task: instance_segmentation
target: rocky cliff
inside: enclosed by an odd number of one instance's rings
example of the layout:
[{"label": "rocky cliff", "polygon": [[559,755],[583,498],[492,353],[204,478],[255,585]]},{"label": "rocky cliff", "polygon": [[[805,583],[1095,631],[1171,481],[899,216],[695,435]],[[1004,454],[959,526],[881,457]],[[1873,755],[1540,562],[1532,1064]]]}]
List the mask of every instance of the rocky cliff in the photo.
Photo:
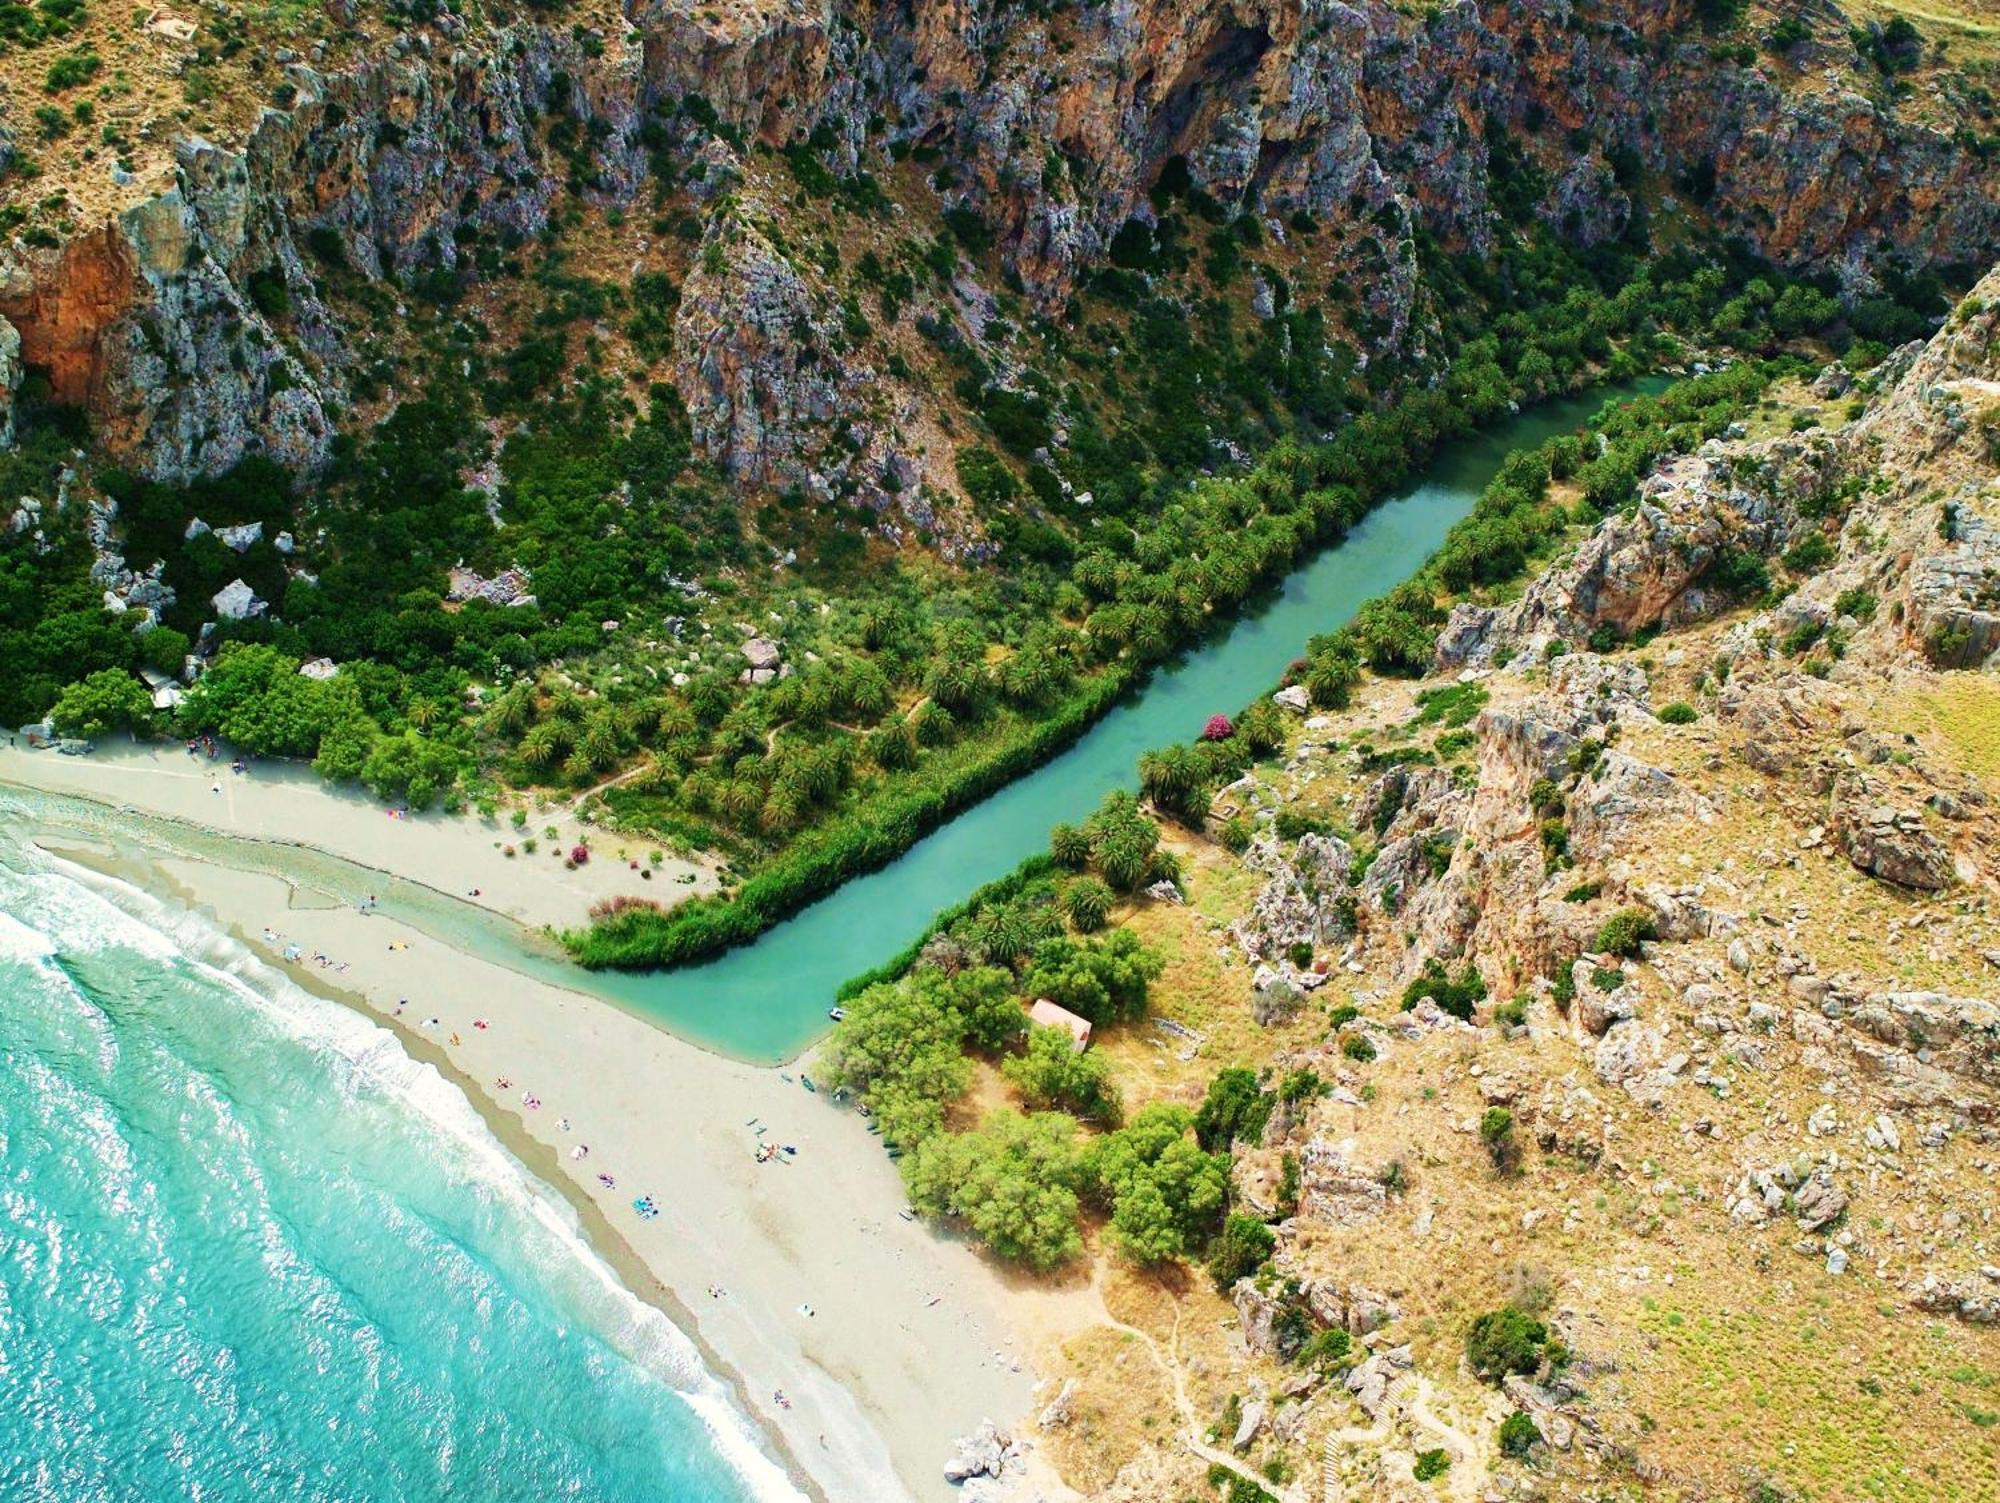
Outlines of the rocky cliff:
[{"label": "rocky cliff", "polygon": [[[579,26],[439,14],[421,24],[356,15],[338,54],[276,52],[282,81],[230,146],[171,129],[152,137],[155,166],[95,221],[73,205],[56,234],[16,240],[0,256],[0,312],[20,334],[25,368],[46,373],[61,400],[88,405],[111,453],[159,477],[217,473],[254,450],[309,468],[320,461],[370,338],[327,304],[344,277],[408,288],[441,269],[467,280],[502,277],[503,249],[540,233],[563,201],[626,211],[676,195],[704,215],[746,177],[757,145],[802,147],[826,173],[890,181],[903,207],[970,209],[996,238],[999,269],[1051,312],[1107,254],[1128,220],[1151,221],[1161,179],[1230,213],[1255,208],[1280,239],[1294,220],[1335,229],[1299,253],[1352,280],[1375,348],[1421,347],[1413,236],[1479,249],[1507,220],[1543,219],[1582,245],[1630,231],[1635,213],[1694,212],[1785,264],[1826,273],[1849,287],[1990,252],[2000,240],[2000,167],[1972,147],[1937,90],[1901,102],[1856,64],[1842,16],[1829,6],[1782,61],[1710,44],[1681,0],[1521,0],[1503,5],[1460,0],[1414,18],[1387,4],[1259,0],[1216,6],[839,5],[765,2],[721,10],[652,2]],[[776,270],[766,236],[727,236],[714,275],[777,298],[741,322],[746,348],[730,348],[739,320],[686,331],[700,346],[690,404],[704,447],[745,479],[801,482],[808,468],[767,462],[798,442],[797,421],[847,416],[851,400],[770,388],[799,352],[765,316],[812,301],[819,319],[832,295],[809,265]],[[646,260],[649,239],[635,216],[621,233],[631,265]],[[748,402],[723,367],[765,382]],[[928,181],[887,170],[907,156],[928,167]]]}]

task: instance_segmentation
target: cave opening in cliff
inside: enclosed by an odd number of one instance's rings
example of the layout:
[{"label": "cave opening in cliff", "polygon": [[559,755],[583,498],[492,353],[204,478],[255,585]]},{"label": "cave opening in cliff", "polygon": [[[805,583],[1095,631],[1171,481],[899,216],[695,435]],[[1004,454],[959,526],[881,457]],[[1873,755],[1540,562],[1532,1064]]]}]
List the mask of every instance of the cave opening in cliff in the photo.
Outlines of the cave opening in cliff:
[{"label": "cave opening in cliff", "polygon": [[[1223,110],[1237,102],[1272,44],[1267,29],[1228,22],[1223,23],[1201,48],[1191,54],[1156,100],[1146,135],[1147,160],[1154,170],[1172,157],[1200,148],[1199,130]],[[1156,79],[1150,71],[1137,81],[1134,100],[1143,108]]]}]

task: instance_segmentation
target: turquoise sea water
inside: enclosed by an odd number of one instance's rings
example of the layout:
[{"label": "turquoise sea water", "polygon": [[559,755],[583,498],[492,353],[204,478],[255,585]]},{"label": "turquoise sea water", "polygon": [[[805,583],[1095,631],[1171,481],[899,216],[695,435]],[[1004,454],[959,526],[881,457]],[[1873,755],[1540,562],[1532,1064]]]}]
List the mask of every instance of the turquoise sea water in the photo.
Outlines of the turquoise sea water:
[{"label": "turquoise sea water", "polygon": [[584,1244],[569,1212],[493,1139],[460,1094],[368,1020],[289,985],[202,922],[19,847],[0,824],[0,1500],[577,1499],[718,1503],[796,1496],[728,1395],[665,1316],[631,1298]]}]

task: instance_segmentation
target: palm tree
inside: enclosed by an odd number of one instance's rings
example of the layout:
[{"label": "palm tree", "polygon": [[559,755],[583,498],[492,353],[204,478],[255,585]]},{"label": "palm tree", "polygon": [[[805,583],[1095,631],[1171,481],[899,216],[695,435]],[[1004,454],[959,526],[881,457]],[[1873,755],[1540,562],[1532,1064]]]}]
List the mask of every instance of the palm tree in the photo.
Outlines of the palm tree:
[{"label": "palm tree", "polygon": [[518,684],[506,692],[495,704],[492,714],[493,723],[499,731],[511,736],[519,736],[536,721],[536,703],[532,689],[527,684]]},{"label": "palm tree", "polygon": [[520,743],[520,755],[530,766],[543,767],[548,765],[567,749],[569,736],[565,723],[554,720],[543,720],[530,727]]},{"label": "palm tree", "polygon": [[406,717],[412,726],[421,731],[427,732],[435,726],[441,715],[440,707],[431,699],[418,698],[411,701],[405,710]]},{"label": "palm tree", "polygon": [[599,713],[591,717],[585,725],[578,743],[577,754],[585,760],[590,768],[601,771],[617,761],[619,753],[619,739],[609,714]]},{"label": "palm tree", "polygon": [[1078,871],[1087,864],[1091,856],[1092,842],[1086,833],[1073,824],[1062,822],[1054,826],[1050,833],[1051,855],[1058,865]]},{"label": "palm tree", "polygon": [[731,781],[723,791],[721,798],[722,812],[737,828],[748,828],[761,812],[765,799],[763,788],[754,781],[738,778]]},{"label": "palm tree", "polygon": [[781,781],[773,787],[763,803],[760,816],[763,827],[773,833],[785,833],[795,828],[800,820],[805,803],[790,781]]},{"label": "palm tree", "polygon": [[1113,899],[1110,889],[1096,877],[1084,876],[1073,880],[1063,891],[1062,901],[1069,920],[1079,932],[1094,932],[1102,927],[1108,916]]},{"label": "palm tree", "polygon": [[1178,812],[1188,809],[1205,782],[1206,770],[1197,753],[1189,746],[1177,743],[1161,750],[1143,753],[1139,765],[1141,789],[1158,807]]},{"label": "palm tree", "polygon": [[1127,892],[1134,890],[1145,879],[1152,853],[1150,846],[1126,831],[1100,845],[1097,855],[1099,866],[1106,880],[1116,889]]}]

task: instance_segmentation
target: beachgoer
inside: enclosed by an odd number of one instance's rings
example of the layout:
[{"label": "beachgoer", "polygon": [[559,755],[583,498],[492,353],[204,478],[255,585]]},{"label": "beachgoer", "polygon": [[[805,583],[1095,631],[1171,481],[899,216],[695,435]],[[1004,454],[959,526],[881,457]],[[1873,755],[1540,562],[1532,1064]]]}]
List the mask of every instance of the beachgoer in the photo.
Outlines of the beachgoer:
[{"label": "beachgoer", "polygon": [[455,1031],[450,1035],[450,1043],[455,1046],[461,1045],[462,1041],[459,1033]]},{"label": "beachgoer", "polygon": [[478,1018],[474,1020],[473,1026],[477,1029],[484,1031],[489,1027],[488,1019]]},{"label": "beachgoer", "polygon": [[558,1127],[560,1131],[567,1132],[571,1130],[571,1125],[568,1117],[563,1117],[558,1120]]}]

